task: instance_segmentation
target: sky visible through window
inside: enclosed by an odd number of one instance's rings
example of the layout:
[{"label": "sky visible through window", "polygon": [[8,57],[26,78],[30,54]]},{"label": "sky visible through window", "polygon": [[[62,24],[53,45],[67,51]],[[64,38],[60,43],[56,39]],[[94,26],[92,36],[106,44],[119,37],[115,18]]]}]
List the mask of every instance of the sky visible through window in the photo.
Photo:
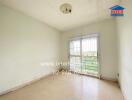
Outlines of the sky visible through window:
[{"label": "sky visible through window", "polygon": [[[86,39],[88,38],[84,39],[82,39],[82,51],[84,54],[90,52],[97,52],[97,38],[96,37],[92,37],[90,38]],[[80,45],[81,40],[74,40],[76,41],[72,41],[70,44],[70,54],[73,55],[80,55],[80,48],[81,50],[80,46],[81,44]]]},{"label": "sky visible through window", "polygon": [[93,51],[96,52],[97,50],[97,38],[95,37],[94,37],[87,39],[83,39],[82,42],[82,52],[89,52]]}]

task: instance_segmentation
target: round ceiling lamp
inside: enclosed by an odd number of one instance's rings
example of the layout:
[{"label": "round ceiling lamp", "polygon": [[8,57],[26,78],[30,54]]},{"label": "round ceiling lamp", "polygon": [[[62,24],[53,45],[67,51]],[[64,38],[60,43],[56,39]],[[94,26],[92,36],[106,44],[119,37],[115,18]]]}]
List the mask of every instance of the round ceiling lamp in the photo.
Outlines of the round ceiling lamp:
[{"label": "round ceiling lamp", "polygon": [[72,6],[70,4],[66,3],[62,4],[60,7],[60,11],[65,14],[70,14],[72,11]]}]

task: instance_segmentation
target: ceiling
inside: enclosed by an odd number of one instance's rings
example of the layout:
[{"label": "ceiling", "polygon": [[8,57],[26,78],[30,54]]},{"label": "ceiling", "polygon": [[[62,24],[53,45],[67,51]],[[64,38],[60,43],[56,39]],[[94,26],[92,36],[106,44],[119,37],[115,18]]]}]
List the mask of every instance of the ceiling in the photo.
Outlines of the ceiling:
[{"label": "ceiling", "polygon": [[[105,19],[110,18],[110,10],[109,8],[114,5],[119,4],[119,0],[1,0],[2,3],[7,6],[22,12],[39,20],[44,22],[53,27],[61,31],[65,31],[70,29],[84,25],[97,21]],[[61,12],[59,8],[62,3],[70,3],[72,6],[72,13],[70,14],[64,14]]]}]

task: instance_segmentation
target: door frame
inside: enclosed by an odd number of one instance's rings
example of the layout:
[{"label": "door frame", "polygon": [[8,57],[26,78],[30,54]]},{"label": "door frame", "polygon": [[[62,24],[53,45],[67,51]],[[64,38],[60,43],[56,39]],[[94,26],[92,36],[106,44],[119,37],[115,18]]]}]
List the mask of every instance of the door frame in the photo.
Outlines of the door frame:
[{"label": "door frame", "polygon": [[[100,34],[98,33],[93,33],[89,34],[83,34],[76,36],[70,38],[68,42],[68,58],[69,64],[68,69],[70,72],[70,42],[76,40],[81,40],[80,42],[81,46],[80,44],[80,48],[81,48],[82,44],[81,42],[82,42],[82,39],[89,38],[87,37],[92,37],[96,36],[97,38],[97,56],[98,70],[98,75],[96,77],[100,78],[101,76],[101,54],[100,41]],[[83,52],[81,50],[83,49],[81,49],[80,50],[80,54]],[[82,62],[82,58],[81,56],[81,60]],[[80,74],[79,72],[78,74]],[[91,76],[90,74],[89,76]],[[82,67],[81,66],[81,68],[82,68]]]}]

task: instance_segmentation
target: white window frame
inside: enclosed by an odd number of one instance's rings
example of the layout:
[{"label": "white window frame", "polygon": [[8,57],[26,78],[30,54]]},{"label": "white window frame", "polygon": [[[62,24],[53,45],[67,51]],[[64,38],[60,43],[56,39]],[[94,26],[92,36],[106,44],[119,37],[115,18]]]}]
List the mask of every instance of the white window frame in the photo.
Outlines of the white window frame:
[{"label": "white window frame", "polygon": [[[72,56],[70,55],[70,43],[71,41],[80,40],[80,56],[75,56],[75,57],[80,57],[82,63],[82,39],[88,38],[88,37],[97,37],[97,45],[98,47],[97,48],[98,75],[97,76],[99,79],[101,75],[101,63],[100,63],[101,62],[101,53],[100,52],[101,50],[100,50],[100,36],[99,33],[85,34],[84,35],[75,36],[70,38],[69,43],[68,43],[68,47],[69,49],[68,49],[68,60],[69,60],[69,63],[70,63],[70,57]],[[68,68],[70,70],[70,64],[69,64],[69,68]],[[72,55],[74,57],[74,55]],[[81,68],[82,68],[82,67]],[[82,69],[81,70],[82,70]]]}]

